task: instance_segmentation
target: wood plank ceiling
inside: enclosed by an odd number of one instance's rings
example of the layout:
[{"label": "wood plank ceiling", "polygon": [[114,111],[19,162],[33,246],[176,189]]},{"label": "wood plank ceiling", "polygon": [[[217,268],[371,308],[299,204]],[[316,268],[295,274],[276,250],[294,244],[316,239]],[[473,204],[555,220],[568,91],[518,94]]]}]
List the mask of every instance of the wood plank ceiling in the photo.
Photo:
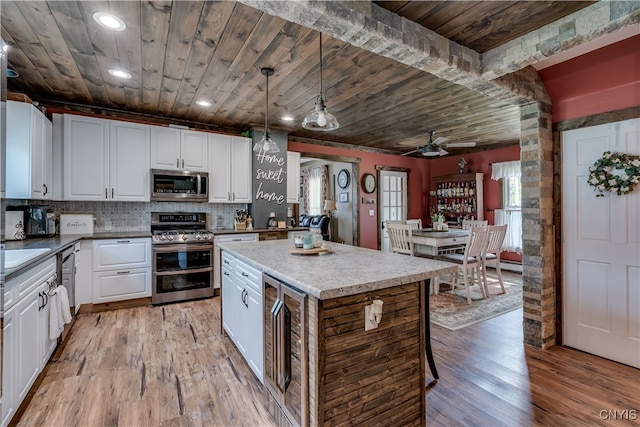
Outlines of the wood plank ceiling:
[{"label": "wood plank ceiling", "polygon": [[[44,105],[78,109],[89,107],[116,114],[141,114],[150,121],[190,123],[194,127],[236,132],[264,127],[265,79],[259,68],[274,67],[275,75],[269,79],[269,126],[297,138],[335,142],[403,153],[427,142],[427,131],[434,130],[450,142],[477,142],[474,152],[518,143],[520,133],[518,108],[335,39],[323,35],[323,87],[329,111],[337,117],[342,127],[329,133],[307,131],[300,126],[305,115],[312,110],[319,90],[319,33],[239,3],[223,1],[2,1],[2,37],[10,46],[7,64],[21,76],[8,80],[10,91],[24,93]],[[462,45],[481,53],[593,3],[588,1],[445,2],[441,1],[375,2],[381,7],[417,22]],[[121,17],[128,27],[122,32],[111,32],[97,25],[92,17],[95,12],[111,12]],[[111,68],[127,69],[133,77],[123,82],[106,71]],[[207,99],[213,106],[204,109],[195,102]],[[291,114],[293,122],[281,119]]]}]

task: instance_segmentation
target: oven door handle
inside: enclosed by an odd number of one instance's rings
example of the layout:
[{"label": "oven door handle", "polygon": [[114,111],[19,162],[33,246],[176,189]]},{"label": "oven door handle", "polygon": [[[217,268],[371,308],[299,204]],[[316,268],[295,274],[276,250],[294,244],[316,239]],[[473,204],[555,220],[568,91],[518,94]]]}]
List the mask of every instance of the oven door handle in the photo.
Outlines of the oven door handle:
[{"label": "oven door handle", "polygon": [[154,274],[158,276],[176,275],[181,274],[201,273],[213,271],[213,267],[207,267],[205,268],[173,270],[155,271]]},{"label": "oven door handle", "polygon": [[201,250],[213,250],[213,243],[188,243],[186,244],[178,244],[156,245],[153,246],[153,251],[156,253],[179,252],[189,252]]}]

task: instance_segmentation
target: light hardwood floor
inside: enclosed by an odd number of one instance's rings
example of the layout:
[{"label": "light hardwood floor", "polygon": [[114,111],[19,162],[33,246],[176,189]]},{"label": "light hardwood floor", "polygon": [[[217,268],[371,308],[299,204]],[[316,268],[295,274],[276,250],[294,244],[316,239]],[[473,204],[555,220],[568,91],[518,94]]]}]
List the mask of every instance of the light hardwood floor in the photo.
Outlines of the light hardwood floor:
[{"label": "light hardwood floor", "polygon": [[[52,362],[42,382],[18,423],[22,426],[269,426],[274,424],[266,410],[262,388],[229,340],[220,333],[220,297],[211,299],[152,307],[140,307],[79,316],[67,346]],[[522,310],[516,311],[454,332],[432,325],[433,348],[441,379],[427,389],[427,426],[531,426],[640,425],[640,371],[574,350],[558,347],[544,352],[522,344]],[[601,420],[599,411],[618,411],[620,420]]]}]

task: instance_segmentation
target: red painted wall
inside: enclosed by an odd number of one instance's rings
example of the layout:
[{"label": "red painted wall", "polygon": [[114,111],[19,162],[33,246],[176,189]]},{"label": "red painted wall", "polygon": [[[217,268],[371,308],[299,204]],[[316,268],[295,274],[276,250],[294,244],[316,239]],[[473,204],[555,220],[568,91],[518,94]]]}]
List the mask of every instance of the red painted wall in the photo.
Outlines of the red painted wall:
[{"label": "red painted wall", "polygon": [[[292,151],[353,157],[360,159],[358,183],[364,173],[370,173],[376,176],[376,165],[406,168],[410,169],[408,187],[408,218],[422,218],[425,222],[427,214],[428,192],[430,177],[428,173],[428,161],[422,158],[406,157],[339,148],[289,141],[287,150]],[[360,238],[360,247],[378,249],[378,226],[377,191],[368,195],[361,190],[358,196],[358,203],[360,203],[360,216],[359,220]],[[376,198],[376,205],[362,204],[362,198]],[[369,216],[369,209],[374,209],[375,216]]]},{"label": "red painted wall", "polygon": [[551,98],[553,107],[553,123],[570,119],[617,110],[640,105],[640,35],[638,35],[542,70],[539,73]]}]

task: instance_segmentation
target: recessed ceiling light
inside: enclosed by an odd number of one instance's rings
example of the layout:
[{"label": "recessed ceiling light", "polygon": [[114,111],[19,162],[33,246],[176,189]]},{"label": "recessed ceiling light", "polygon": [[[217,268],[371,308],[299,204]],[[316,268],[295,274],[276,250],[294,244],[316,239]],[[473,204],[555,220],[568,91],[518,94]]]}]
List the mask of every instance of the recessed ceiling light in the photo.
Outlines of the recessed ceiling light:
[{"label": "recessed ceiling light", "polygon": [[93,17],[96,22],[105,28],[115,31],[122,31],[126,28],[126,24],[117,16],[102,12],[94,13]]},{"label": "recessed ceiling light", "polygon": [[294,119],[295,118],[291,115],[287,114],[288,115],[284,115],[280,118],[284,121],[293,121]]},{"label": "recessed ceiling light", "polygon": [[109,69],[108,73],[116,77],[124,79],[128,79],[132,78],[132,75],[129,73],[123,70],[117,69]]},{"label": "recessed ceiling light", "polygon": [[203,107],[211,107],[212,105],[212,103],[208,101],[204,100],[198,100],[200,101],[196,101],[196,104]]}]

